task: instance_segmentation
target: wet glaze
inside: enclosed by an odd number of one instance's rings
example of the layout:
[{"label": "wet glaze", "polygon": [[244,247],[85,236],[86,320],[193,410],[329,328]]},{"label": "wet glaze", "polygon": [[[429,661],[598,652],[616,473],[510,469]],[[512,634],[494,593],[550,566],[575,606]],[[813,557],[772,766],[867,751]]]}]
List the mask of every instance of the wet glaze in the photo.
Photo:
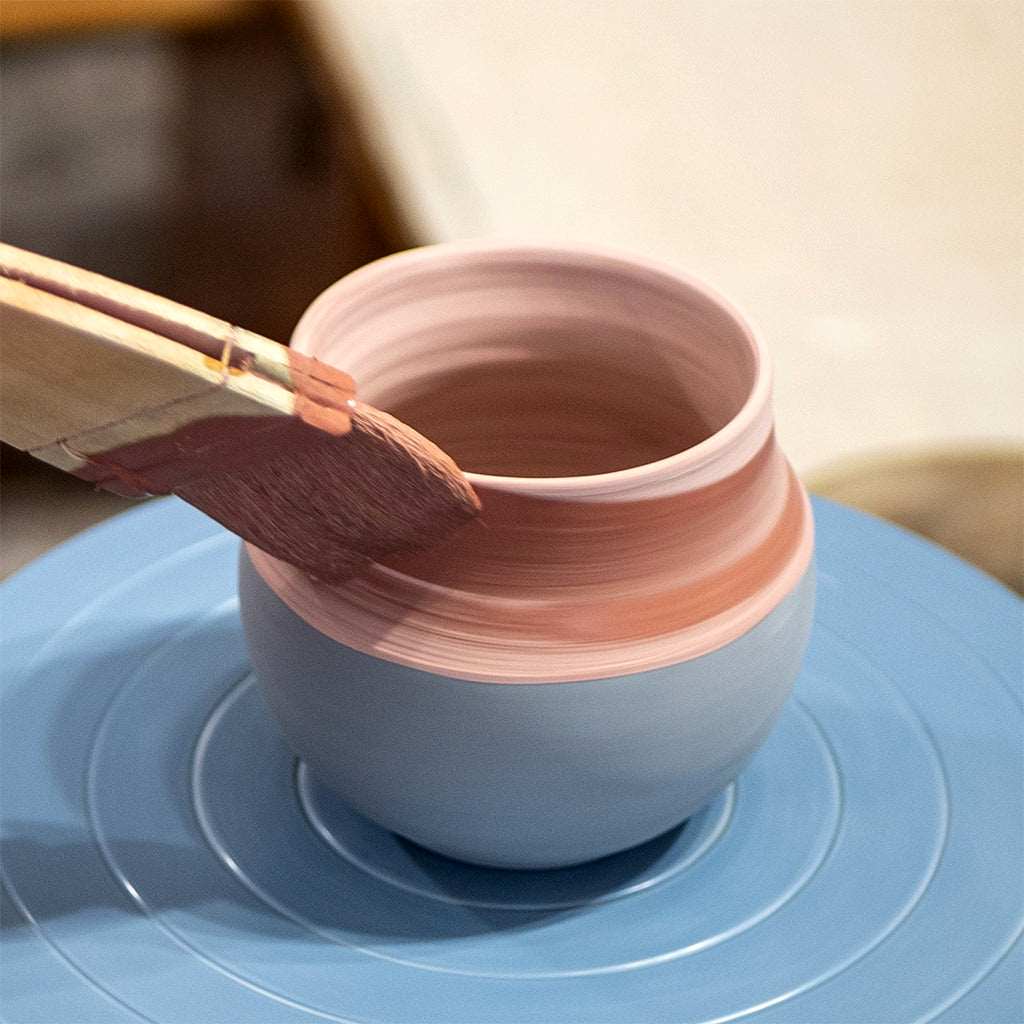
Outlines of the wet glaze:
[{"label": "wet glaze", "polygon": [[[343,587],[328,587],[253,549],[252,562],[277,595],[316,629],[357,650],[455,678],[508,682],[571,681],[637,672],[700,656],[727,644],[765,617],[797,584],[811,560],[812,528],[807,498],[785,461],[772,432],[769,373],[763,352],[741,317],[701,286],[659,267],[593,252],[448,246],[388,258],[345,279],[318,299],[295,332],[298,350],[351,371],[367,400],[393,411],[457,458],[483,502],[483,514],[427,553],[381,560]],[[592,472],[568,476],[572,466]]]}]

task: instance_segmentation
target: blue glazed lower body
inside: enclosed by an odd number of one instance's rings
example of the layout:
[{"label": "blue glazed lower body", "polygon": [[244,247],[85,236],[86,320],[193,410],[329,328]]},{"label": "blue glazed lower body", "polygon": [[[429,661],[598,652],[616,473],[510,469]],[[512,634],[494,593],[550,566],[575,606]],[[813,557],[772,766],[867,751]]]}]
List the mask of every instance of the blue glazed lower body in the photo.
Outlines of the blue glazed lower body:
[{"label": "blue glazed lower body", "polygon": [[320,633],[287,607],[255,571],[243,549],[239,582],[242,617],[252,662],[267,700],[289,744],[322,782],[370,819],[437,852],[472,862],[505,868],[552,868],[605,856],[653,838],[690,816],[731,782],[770,731],[796,679],[811,627],[815,577],[811,567],[794,590],[756,626],[721,649],[679,664],[616,678],[544,684],[490,683],[454,679],[393,663],[353,650]]}]

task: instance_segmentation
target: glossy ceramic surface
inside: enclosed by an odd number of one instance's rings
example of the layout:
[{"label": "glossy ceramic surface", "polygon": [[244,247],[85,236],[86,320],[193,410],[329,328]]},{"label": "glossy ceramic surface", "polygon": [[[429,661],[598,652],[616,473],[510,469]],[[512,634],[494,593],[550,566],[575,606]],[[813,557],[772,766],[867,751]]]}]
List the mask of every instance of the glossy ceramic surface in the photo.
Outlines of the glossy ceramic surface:
[{"label": "glossy ceramic surface", "polygon": [[277,1024],[304,1021],[476,1024],[487,1022],[696,1022],[1017,1024],[1022,1018],[1022,881],[1020,601],[979,573],[921,541],[838,506],[817,502],[819,607],[805,668],[773,734],[731,789],[684,826],[634,850],[572,870],[522,873],[473,868],[429,853],[369,824],[318,786],[290,756],[260,699],[246,659],[235,594],[236,540],[193,510],[171,499],[148,505],[74,539],[3,585],[2,795],[4,892],[0,1011],[8,1022],[159,1022],[163,1024]]},{"label": "glossy ceramic surface", "polygon": [[320,634],[279,599],[242,552],[238,590],[250,657],[269,704],[293,750],[347,802],[374,821],[436,851],[477,863],[506,868],[556,868],[611,854],[657,836],[688,817],[729,784],[770,731],[797,675],[810,629],[814,602],[814,571],[809,571],[790,595],[747,633],[716,651],[677,665],[625,676],[572,682],[519,684],[452,679],[363,654]]},{"label": "glossy ceramic surface", "polygon": [[359,398],[399,416],[454,456],[482,501],[480,516],[427,550],[376,560],[343,586],[331,587],[255,549],[249,551],[255,569],[285,603],[319,631],[356,650],[441,676],[491,682],[566,682],[631,675],[692,660],[739,640],[796,589],[811,561],[814,525],[805,493],[777,443],[773,429],[770,358],[756,331],[730,303],[707,285],[657,261],[604,248],[463,242],[400,252],[366,265],[332,285],[311,304],[293,333],[297,351],[349,371],[359,382]]}]

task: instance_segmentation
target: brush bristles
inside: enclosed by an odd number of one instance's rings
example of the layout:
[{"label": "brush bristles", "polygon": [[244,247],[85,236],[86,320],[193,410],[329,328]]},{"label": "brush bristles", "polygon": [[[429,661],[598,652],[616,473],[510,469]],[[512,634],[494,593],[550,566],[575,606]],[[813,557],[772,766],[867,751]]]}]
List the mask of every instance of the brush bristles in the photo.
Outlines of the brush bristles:
[{"label": "brush bristles", "polygon": [[352,432],[336,438],[293,419],[281,419],[275,453],[251,467],[206,474],[175,489],[175,493],[261,549],[329,583],[349,579],[366,560],[431,546],[480,511],[478,499],[463,475],[444,453],[397,421],[376,410],[362,407],[353,416]]}]

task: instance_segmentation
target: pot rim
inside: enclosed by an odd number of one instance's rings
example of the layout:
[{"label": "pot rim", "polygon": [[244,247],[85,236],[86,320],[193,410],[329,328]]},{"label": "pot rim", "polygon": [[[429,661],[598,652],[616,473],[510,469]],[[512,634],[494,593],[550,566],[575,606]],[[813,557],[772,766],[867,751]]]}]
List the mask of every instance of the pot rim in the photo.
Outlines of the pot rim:
[{"label": "pot rim", "polygon": [[616,271],[659,284],[687,290],[695,297],[715,305],[729,320],[748,347],[752,359],[753,379],[742,406],[723,426],[695,445],[659,460],[601,474],[552,477],[503,476],[468,472],[464,474],[473,486],[563,500],[645,497],[688,491],[707,486],[741,468],[760,448],[773,428],[771,359],[750,319],[715,288],[662,260],[635,255],[614,247],[594,245],[524,243],[494,239],[446,242],[418,247],[382,257],[346,275],[322,292],[303,313],[291,337],[296,350],[315,357],[320,326],[328,310],[345,306],[356,307],[399,276],[420,273],[449,273],[482,260],[497,263],[546,263],[596,271]]}]

